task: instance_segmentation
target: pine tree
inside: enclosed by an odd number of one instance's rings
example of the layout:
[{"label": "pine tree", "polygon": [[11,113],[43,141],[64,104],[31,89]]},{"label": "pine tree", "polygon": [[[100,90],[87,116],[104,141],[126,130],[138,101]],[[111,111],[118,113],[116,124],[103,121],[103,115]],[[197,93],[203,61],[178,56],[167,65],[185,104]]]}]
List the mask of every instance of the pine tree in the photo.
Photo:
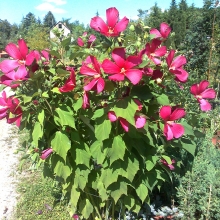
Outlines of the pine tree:
[{"label": "pine tree", "polygon": [[54,16],[50,10],[45,16],[43,20],[43,24],[45,27],[52,28],[56,23],[55,17]]}]

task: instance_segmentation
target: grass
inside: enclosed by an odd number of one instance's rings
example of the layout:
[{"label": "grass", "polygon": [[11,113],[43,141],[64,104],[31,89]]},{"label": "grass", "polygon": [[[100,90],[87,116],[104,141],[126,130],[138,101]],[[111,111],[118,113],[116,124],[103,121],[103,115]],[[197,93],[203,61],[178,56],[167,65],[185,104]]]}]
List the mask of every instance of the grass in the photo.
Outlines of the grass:
[{"label": "grass", "polygon": [[59,187],[55,183],[53,180],[48,178],[44,179],[41,175],[42,171],[26,171],[24,176],[23,171],[19,182],[17,188],[19,194],[19,198],[14,216],[14,219],[19,220],[33,220],[37,219],[44,220],[66,220],[71,219],[68,211],[68,207],[66,202],[61,200],[61,191]]},{"label": "grass", "polygon": [[[43,173],[42,169],[36,170],[30,170],[31,162],[27,159],[23,165],[22,163],[22,170],[19,176],[17,187],[19,197],[13,219],[20,220],[38,220],[36,219],[45,220],[68,220],[72,219],[69,214],[68,209],[68,205],[66,201],[61,199],[62,195],[61,193],[61,189],[53,179],[47,178],[43,178],[42,173]],[[27,146],[28,135],[27,131],[23,130],[19,135],[19,145],[21,146],[20,150],[24,156],[28,150]],[[19,162],[23,163],[22,156],[22,154]],[[21,169],[20,165],[18,169]]]}]

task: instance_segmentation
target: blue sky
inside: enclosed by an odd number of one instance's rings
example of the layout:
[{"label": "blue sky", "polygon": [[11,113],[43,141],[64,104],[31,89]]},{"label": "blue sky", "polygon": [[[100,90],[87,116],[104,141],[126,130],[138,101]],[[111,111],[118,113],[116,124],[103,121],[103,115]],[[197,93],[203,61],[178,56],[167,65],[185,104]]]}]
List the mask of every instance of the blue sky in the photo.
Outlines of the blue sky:
[{"label": "blue sky", "polygon": [[[86,25],[90,23],[90,19],[95,16],[96,12],[98,11],[101,17],[105,18],[105,12],[107,8],[112,7],[116,7],[119,11],[121,17],[127,16],[130,19],[136,19],[138,14],[137,10],[140,9],[146,10],[151,8],[156,1],[160,8],[165,9],[169,8],[171,0],[107,0],[0,0],[0,19],[4,20],[7,19],[11,24],[15,23],[19,24],[24,16],[25,17],[29,12],[31,12],[42,20],[45,15],[48,11],[52,11],[57,21],[62,20],[62,18],[71,18],[71,21],[78,20]],[[196,7],[202,7],[203,3],[203,0],[189,0],[187,2],[190,6],[193,2]],[[181,0],[177,0],[177,4],[178,2]]]}]

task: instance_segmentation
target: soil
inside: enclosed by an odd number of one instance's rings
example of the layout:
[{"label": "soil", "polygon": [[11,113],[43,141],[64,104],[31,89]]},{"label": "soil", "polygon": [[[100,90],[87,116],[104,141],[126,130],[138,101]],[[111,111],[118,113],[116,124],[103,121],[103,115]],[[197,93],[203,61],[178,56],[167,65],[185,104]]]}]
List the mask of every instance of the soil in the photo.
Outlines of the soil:
[{"label": "soil", "polygon": [[18,137],[17,130],[16,126],[8,124],[7,124],[5,120],[3,119],[4,120],[0,120],[0,220],[14,220],[13,215],[14,209],[15,209],[18,196],[16,189],[17,177],[16,179],[17,174],[18,162],[19,155],[15,153],[18,147]]}]

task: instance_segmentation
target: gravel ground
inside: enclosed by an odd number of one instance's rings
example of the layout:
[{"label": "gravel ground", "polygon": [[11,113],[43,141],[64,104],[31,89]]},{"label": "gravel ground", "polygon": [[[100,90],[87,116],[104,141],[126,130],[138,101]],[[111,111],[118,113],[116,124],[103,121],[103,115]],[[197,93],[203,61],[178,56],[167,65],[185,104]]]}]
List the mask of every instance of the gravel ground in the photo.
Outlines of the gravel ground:
[{"label": "gravel ground", "polygon": [[13,212],[15,208],[18,195],[16,192],[17,173],[18,161],[18,154],[14,154],[18,146],[18,136],[16,131],[16,127],[13,125],[7,124],[5,120],[0,120],[0,220],[13,220]]}]

